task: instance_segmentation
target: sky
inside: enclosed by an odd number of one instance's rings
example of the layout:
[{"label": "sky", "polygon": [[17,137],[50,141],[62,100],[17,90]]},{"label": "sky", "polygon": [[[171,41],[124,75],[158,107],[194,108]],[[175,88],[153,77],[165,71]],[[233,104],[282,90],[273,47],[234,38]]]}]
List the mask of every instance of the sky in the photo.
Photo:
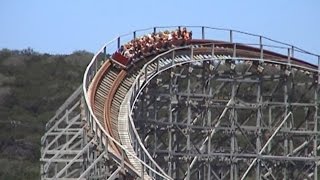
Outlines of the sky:
[{"label": "sky", "polygon": [[113,39],[118,35],[140,29],[156,26],[186,25],[215,27],[233,29],[261,35],[297,46],[316,54],[320,54],[320,17],[320,0],[308,0],[304,1],[294,0],[201,0],[194,1],[170,0],[153,1],[139,0],[72,0],[0,0],[0,48],[19,49],[25,49],[29,47],[41,53],[66,54],[79,50],[85,50],[96,53],[104,43]]}]

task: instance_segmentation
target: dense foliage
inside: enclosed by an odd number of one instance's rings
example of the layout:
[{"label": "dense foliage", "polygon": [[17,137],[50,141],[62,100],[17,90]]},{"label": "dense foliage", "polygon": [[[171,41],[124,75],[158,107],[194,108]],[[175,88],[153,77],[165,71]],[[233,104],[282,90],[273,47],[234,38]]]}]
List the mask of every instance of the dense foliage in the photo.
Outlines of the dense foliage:
[{"label": "dense foliage", "polygon": [[72,92],[81,84],[84,70],[93,55],[85,51],[77,51],[69,55],[58,55],[42,54],[35,52],[31,48],[20,51],[14,51],[6,49],[0,50],[0,168],[0,179],[39,179],[39,175],[40,167],[39,163],[40,153],[40,137],[43,135],[45,122],[52,117],[55,111]]}]

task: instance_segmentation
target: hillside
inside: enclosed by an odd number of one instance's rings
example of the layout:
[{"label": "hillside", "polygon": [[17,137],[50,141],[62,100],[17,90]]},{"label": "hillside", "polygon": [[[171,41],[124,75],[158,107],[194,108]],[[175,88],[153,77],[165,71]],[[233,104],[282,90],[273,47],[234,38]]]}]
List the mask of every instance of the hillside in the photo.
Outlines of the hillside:
[{"label": "hillside", "polygon": [[93,54],[85,51],[77,51],[69,55],[58,55],[42,54],[35,52],[31,48],[20,51],[4,49],[0,50],[0,168],[0,179],[39,179],[40,163],[39,165],[40,151],[40,138],[44,132],[44,126],[47,120],[53,115],[55,111],[72,92],[81,84],[84,70],[86,66],[92,58]]}]

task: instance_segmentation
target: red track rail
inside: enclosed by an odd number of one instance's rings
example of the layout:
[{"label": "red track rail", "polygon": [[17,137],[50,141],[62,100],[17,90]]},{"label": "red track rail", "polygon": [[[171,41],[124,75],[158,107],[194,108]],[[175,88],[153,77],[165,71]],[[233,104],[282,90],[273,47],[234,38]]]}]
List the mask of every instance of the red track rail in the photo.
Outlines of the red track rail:
[{"label": "red track rail", "polygon": [[[118,133],[113,131],[115,131],[114,128],[115,125],[112,124],[111,113],[111,107],[113,99],[118,88],[125,77],[126,77],[127,73],[125,70],[121,70],[117,77],[113,83],[109,93],[105,101],[104,116],[104,120],[105,126],[112,137],[113,137],[120,142],[119,135],[115,133]],[[120,153],[121,155],[120,150],[114,143],[114,151],[115,149],[120,156]]]},{"label": "red track rail", "polygon": [[[256,58],[260,58],[261,53],[261,49],[246,45],[242,44],[236,44],[227,42],[210,40],[200,40],[194,39],[190,41],[187,44],[202,45],[201,47],[196,49],[194,52],[199,54],[211,52],[213,43],[215,46],[215,52],[219,54],[227,54],[233,56],[234,46],[236,46],[236,57]],[[104,109],[104,122],[105,128],[110,135],[117,140],[119,140],[119,137],[116,126],[113,124],[111,116],[111,108],[113,99],[121,83],[127,75],[127,71],[132,67],[138,67],[129,65],[127,70],[122,69],[112,84],[111,88],[105,100]],[[99,85],[109,68],[112,68],[112,63],[108,60],[100,69],[95,76],[95,78],[92,82],[89,92],[89,96],[90,102],[92,107],[94,107],[95,100],[95,95],[98,89]],[[268,59],[277,61],[282,62],[288,62],[288,56],[277,53],[267,50],[263,50],[263,59]],[[317,66],[296,58],[290,56],[291,63],[294,64],[313,69],[317,69]],[[119,147],[114,143],[110,140],[112,149],[119,155],[121,156],[121,151]],[[137,62],[138,66],[145,64],[147,60],[155,56],[157,54],[153,54]]]}]

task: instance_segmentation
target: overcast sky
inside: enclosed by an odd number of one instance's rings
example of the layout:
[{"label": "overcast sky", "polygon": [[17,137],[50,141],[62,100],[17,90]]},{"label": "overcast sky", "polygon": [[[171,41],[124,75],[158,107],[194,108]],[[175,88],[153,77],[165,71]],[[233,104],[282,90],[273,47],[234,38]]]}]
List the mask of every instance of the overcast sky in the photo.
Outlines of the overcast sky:
[{"label": "overcast sky", "polygon": [[106,42],[121,34],[135,30],[155,26],[180,25],[201,25],[214,27],[229,28],[263,35],[274,39],[292,44],[320,55],[320,0],[314,0],[303,1],[293,0],[243,0],[239,1],[233,0],[199,0],[195,1],[169,0],[154,1],[140,0],[90,0],[8,0],[0,0],[0,48],[19,49],[30,47],[39,52],[58,53],[71,53],[76,50],[84,50],[95,52]]}]

